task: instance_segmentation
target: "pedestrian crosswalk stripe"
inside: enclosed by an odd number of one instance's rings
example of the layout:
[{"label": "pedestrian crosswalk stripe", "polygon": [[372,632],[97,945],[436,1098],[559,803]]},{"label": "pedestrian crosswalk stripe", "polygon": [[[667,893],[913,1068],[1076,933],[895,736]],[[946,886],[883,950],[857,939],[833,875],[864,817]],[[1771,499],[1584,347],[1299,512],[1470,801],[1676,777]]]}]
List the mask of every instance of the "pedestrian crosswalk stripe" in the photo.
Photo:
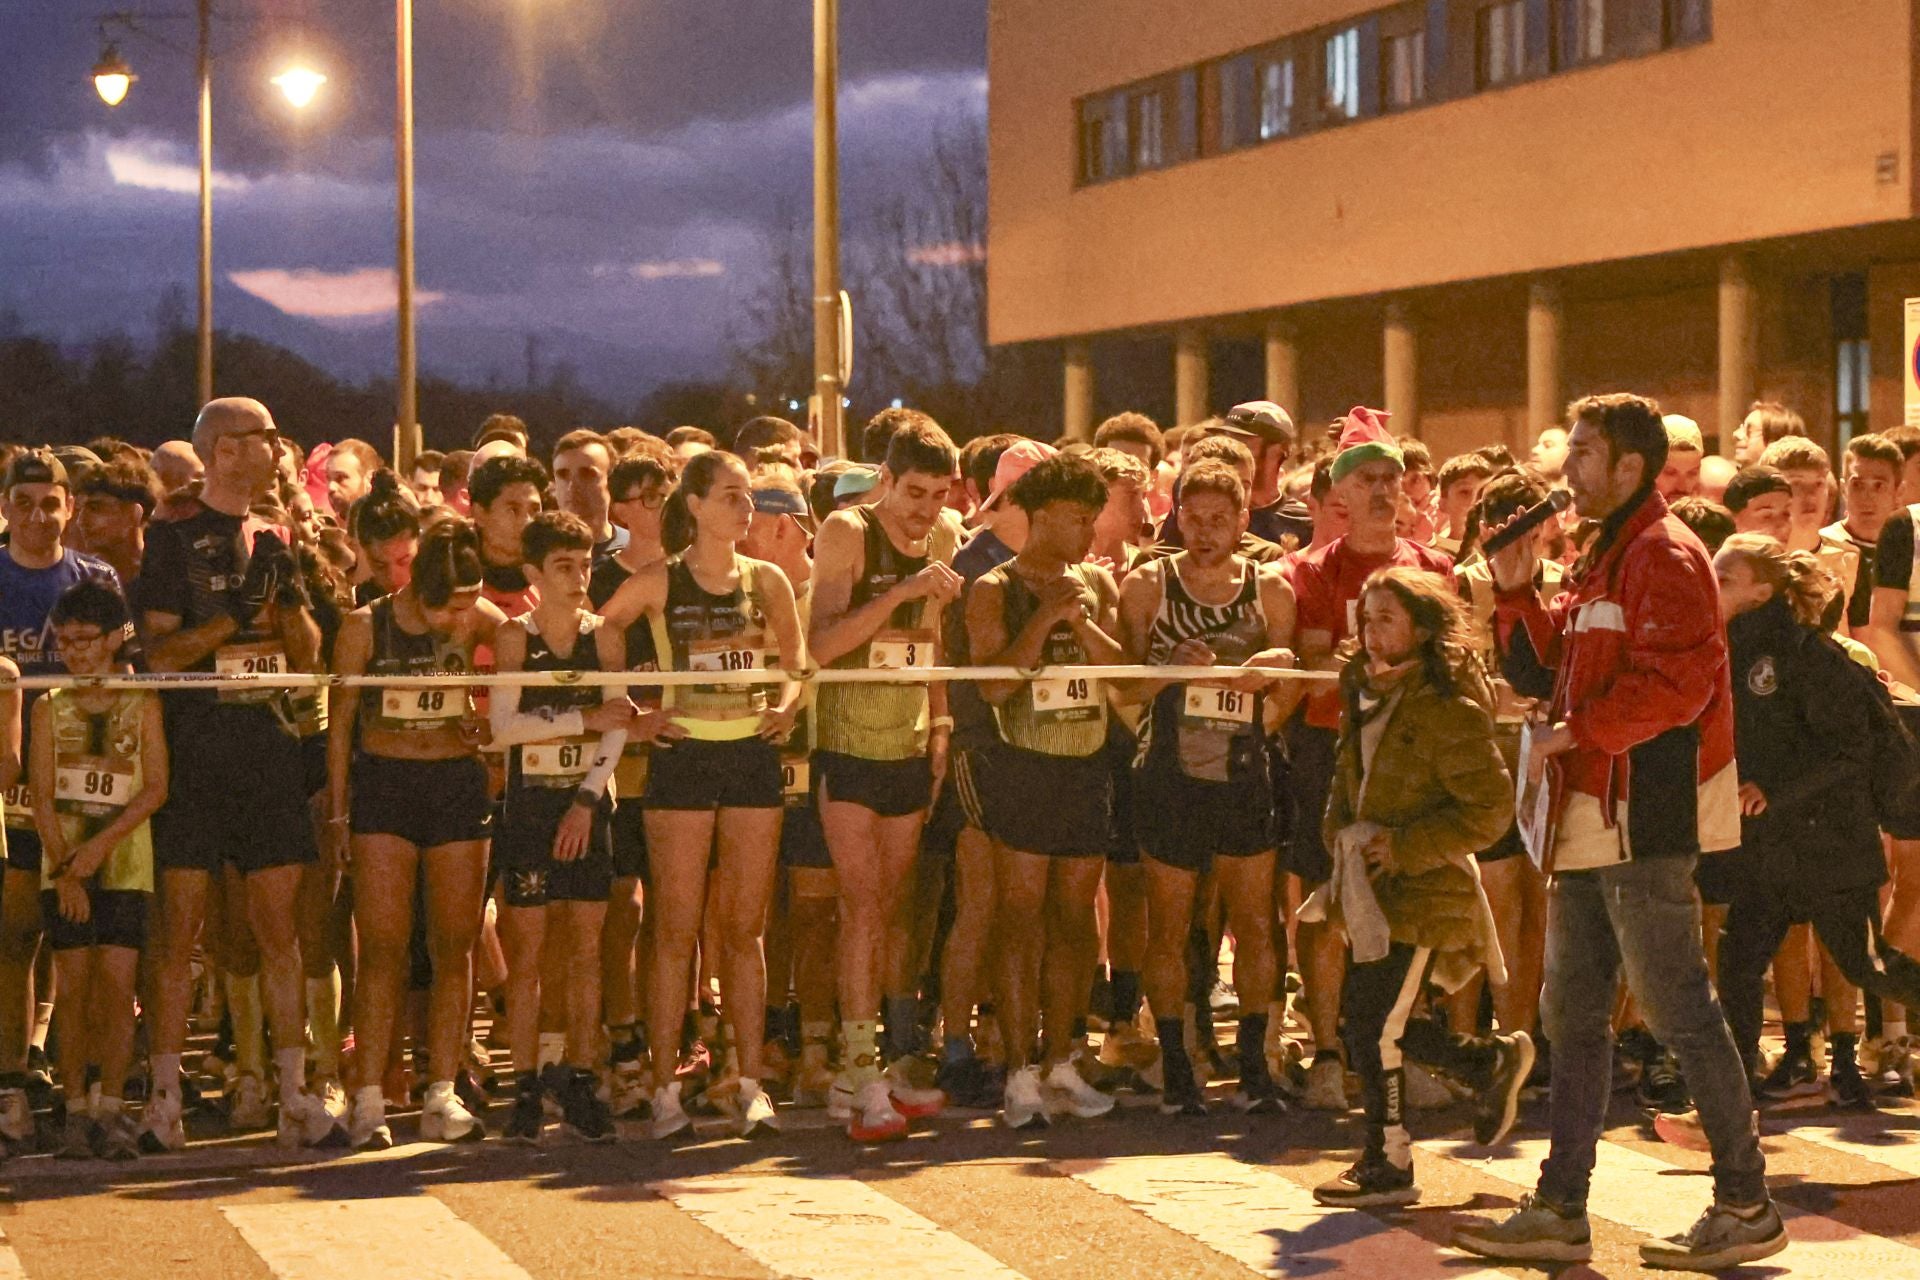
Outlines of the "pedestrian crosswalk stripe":
[{"label": "pedestrian crosswalk stripe", "polygon": [[[1712,1199],[1712,1180],[1634,1148],[1604,1140],[1599,1142],[1589,1201],[1589,1214],[1655,1238],[1684,1233]],[[1821,1215],[1803,1212],[1783,1204],[1779,1207],[1793,1243],[1767,1263],[1788,1270],[1798,1280],[1853,1280],[1872,1275],[1910,1275],[1920,1271],[1920,1252]],[[1482,1148],[1463,1142],[1419,1142],[1421,1152],[1457,1161],[1520,1187],[1533,1188],[1550,1143],[1545,1138],[1513,1142],[1491,1157]]]},{"label": "pedestrian crosswalk stripe", "polygon": [[278,1280],[364,1280],[371,1275],[402,1274],[409,1280],[532,1280],[528,1272],[442,1202],[427,1195],[404,1197],[221,1206],[223,1214]]},{"label": "pedestrian crosswalk stripe", "polygon": [[1293,1276],[1324,1270],[1416,1280],[1497,1280],[1503,1273],[1461,1265],[1433,1243],[1409,1231],[1389,1226],[1373,1214],[1332,1209],[1317,1203],[1305,1186],[1269,1169],[1248,1165],[1220,1153],[1056,1162],[1052,1167],[1089,1187],[1119,1199],[1138,1212],[1264,1275]]},{"label": "pedestrian crosswalk stripe", "polygon": [[[1850,1118],[1838,1125],[1805,1124],[1779,1129],[1778,1133],[1859,1159],[1876,1163],[1911,1176],[1920,1177],[1920,1129],[1891,1127],[1888,1116]],[[1901,1120],[1911,1122],[1911,1115],[1902,1115]]]},{"label": "pedestrian crosswalk stripe", "polygon": [[889,1280],[1024,1280],[1021,1274],[965,1240],[863,1182],[845,1177],[806,1178],[773,1173],[705,1176],[649,1183],[648,1187],[778,1275],[816,1280]]},{"label": "pedestrian crosswalk stripe", "polygon": [[0,1280],[26,1280],[26,1273],[10,1241],[0,1229]]}]

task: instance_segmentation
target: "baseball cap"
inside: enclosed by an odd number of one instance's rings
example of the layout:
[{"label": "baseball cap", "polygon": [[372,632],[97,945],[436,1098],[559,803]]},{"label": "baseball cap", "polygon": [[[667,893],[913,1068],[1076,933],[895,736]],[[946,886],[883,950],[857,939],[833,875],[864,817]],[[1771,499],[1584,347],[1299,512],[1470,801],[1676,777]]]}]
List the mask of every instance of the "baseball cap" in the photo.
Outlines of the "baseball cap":
[{"label": "baseball cap", "polygon": [[869,466],[854,466],[840,473],[834,483],[834,499],[838,500],[862,495],[872,490],[879,482],[880,477],[878,468]]},{"label": "baseball cap", "polygon": [[52,453],[65,467],[70,475],[76,474],[86,467],[95,467],[103,465],[103,460],[93,451],[85,446],[75,445],[53,446]]},{"label": "baseball cap", "polygon": [[16,455],[8,465],[0,491],[8,491],[20,484],[55,484],[71,490],[71,482],[66,468],[57,456],[46,450],[37,449],[24,451]]},{"label": "baseball cap", "polygon": [[1275,402],[1262,400],[1237,404],[1226,413],[1221,420],[1227,430],[1233,434],[1254,438],[1270,443],[1292,443],[1296,437],[1295,425],[1287,411]]},{"label": "baseball cap", "polygon": [[1052,446],[1032,439],[1021,439],[1009,447],[1001,454],[995,470],[992,490],[979,509],[984,511],[994,506],[1011,487],[1016,482],[1036,465],[1057,455],[1058,451]]}]

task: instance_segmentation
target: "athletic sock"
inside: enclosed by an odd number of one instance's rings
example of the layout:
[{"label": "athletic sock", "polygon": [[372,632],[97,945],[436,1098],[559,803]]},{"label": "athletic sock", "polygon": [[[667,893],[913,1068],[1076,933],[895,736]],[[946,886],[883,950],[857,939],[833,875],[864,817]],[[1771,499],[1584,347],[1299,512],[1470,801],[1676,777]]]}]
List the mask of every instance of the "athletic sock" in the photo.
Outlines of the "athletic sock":
[{"label": "athletic sock", "polygon": [[889,1060],[912,1055],[916,1020],[919,1004],[917,996],[911,995],[900,996],[886,995],[883,1001],[885,1022],[884,1039],[886,1054]]},{"label": "athletic sock", "polygon": [[181,1069],[181,1053],[157,1053],[150,1056],[150,1062],[154,1093],[168,1093],[176,1098],[180,1096]]},{"label": "athletic sock", "polygon": [[842,1021],[842,1032],[845,1045],[845,1060],[844,1073],[855,1089],[880,1076],[876,1045],[877,1026],[873,1019]]},{"label": "athletic sock", "polygon": [[325,977],[305,979],[305,988],[309,1034],[316,1075],[324,1079],[337,1079],[340,1074],[340,1053],[341,1037],[339,1025],[341,988],[339,970],[333,967]]},{"label": "athletic sock", "polygon": [[566,1038],[564,1032],[539,1032],[536,1062],[542,1068],[559,1063],[565,1058]]},{"label": "athletic sock", "polygon": [[1141,1003],[1141,976],[1139,971],[1114,968],[1111,973],[1112,1000],[1114,1016],[1113,1021],[1117,1023],[1132,1023],[1137,1017]]},{"label": "athletic sock", "polygon": [[1185,1028],[1184,1019],[1176,1017],[1161,1017],[1155,1019],[1155,1024],[1163,1059],[1163,1071],[1177,1066],[1185,1075],[1191,1076],[1191,1064],[1184,1041]]},{"label": "athletic sock", "polygon": [[275,1051],[274,1058],[279,1087],[280,1099],[283,1106],[295,1101],[305,1090],[305,1050],[302,1045]]},{"label": "athletic sock", "polygon": [[1257,1078],[1267,1075],[1265,1052],[1265,1043],[1269,1020],[1267,1012],[1242,1014],[1236,1033],[1238,1057],[1243,1082],[1251,1076]]},{"label": "athletic sock", "polygon": [[1787,1054],[1791,1056],[1810,1056],[1813,1024],[1809,1022],[1792,1022],[1786,1024],[1784,1028]]},{"label": "athletic sock", "polygon": [[44,1051],[48,1040],[54,1009],[54,1003],[46,1001],[42,1001],[35,1004],[33,1025],[31,1033],[31,1045]]},{"label": "athletic sock", "polygon": [[232,1021],[236,1071],[263,1078],[267,1061],[266,1038],[261,1001],[260,980],[257,974],[243,977],[228,973],[225,978],[229,1011]]}]

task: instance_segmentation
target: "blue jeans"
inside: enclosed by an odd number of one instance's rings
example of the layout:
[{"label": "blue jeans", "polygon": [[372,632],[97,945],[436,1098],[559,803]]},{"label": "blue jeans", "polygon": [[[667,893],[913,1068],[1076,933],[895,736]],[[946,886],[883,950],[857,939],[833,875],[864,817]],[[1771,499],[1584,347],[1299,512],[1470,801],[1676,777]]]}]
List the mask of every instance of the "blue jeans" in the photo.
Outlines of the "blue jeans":
[{"label": "blue jeans", "polygon": [[1542,1017],[1551,1046],[1550,1147],[1538,1188],[1541,1197],[1563,1208],[1584,1209],[1611,1093],[1612,1049],[1611,1017],[1621,971],[1653,1035],[1674,1053],[1694,1099],[1712,1151],[1716,1199],[1735,1204],[1757,1204],[1766,1198],[1764,1158],[1759,1147],[1747,1076],[1707,972],[1701,937],[1701,912],[1693,881],[1695,858],[1657,857],[1597,870],[1555,874],[1550,885]]}]

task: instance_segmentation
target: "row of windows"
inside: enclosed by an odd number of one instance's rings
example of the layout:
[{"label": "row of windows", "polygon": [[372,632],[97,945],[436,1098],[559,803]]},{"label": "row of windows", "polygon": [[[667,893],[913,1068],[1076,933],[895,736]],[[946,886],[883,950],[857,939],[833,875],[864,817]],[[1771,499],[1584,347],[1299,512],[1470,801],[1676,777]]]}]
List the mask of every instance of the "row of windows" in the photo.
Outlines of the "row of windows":
[{"label": "row of windows", "polygon": [[1398,6],[1078,101],[1080,183],[1094,183],[1460,96],[1618,57],[1635,56],[1711,39],[1711,0],[1407,0]]}]

